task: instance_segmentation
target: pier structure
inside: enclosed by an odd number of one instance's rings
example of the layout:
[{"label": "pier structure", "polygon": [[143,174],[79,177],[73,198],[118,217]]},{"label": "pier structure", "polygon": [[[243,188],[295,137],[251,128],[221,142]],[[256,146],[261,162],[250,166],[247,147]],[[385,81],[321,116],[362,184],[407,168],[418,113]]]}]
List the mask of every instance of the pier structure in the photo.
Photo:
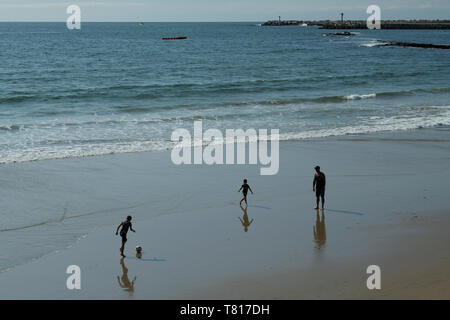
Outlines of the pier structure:
[{"label": "pier structure", "polygon": [[[342,12],[340,21],[324,20],[311,21],[299,20],[281,20],[280,16],[278,20],[271,20],[261,24],[264,26],[300,26],[306,24],[309,26],[317,26],[322,29],[367,29],[367,20],[343,20],[343,14]],[[450,20],[381,20],[381,29],[450,29]]]}]

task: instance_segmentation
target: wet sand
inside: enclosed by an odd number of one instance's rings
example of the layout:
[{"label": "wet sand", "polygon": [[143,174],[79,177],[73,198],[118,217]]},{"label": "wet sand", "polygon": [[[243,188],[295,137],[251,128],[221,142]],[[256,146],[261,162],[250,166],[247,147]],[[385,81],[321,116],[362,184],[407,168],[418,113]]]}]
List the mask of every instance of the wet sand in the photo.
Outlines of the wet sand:
[{"label": "wet sand", "polygon": [[[47,161],[16,165],[14,173],[28,172],[34,179],[54,185],[64,185],[64,189],[47,195],[42,191],[42,202],[51,206],[52,200],[59,204],[70,199],[70,206],[62,220],[53,222],[46,227],[54,231],[40,233],[34,237],[52,236],[55,230],[75,230],[89,225],[84,237],[57,251],[52,251],[35,260],[20,264],[0,274],[0,299],[261,299],[389,299],[450,299],[450,236],[447,231],[450,224],[450,155],[450,136],[444,128],[385,135],[365,136],[295,142],[281,142],[280,147],[280,172],[274,176],[260,176],[258,166],[176,166],[170,163],[170,152],[140,153],[78,159]],[[324,212],[313,210],[314,200],[312,189],[313,166],[320,164],[327,175],[326,208]],[[122,262],[119,254],[120,238],[114,235],[115,227],[128,214],[133,215],[133,226],[137,232],[129,234],[125,252],[127,256]],[[19,242],[19,236],[32,232],[32,228],[0,232],[2,246],[13,247],[17,254],[26,247]],[[373,264],[380,265],[382,274],[382,290],[370,291],[366,289],[366,267]],[[81,267],[81,290],[67,290],[65,268],[73,264]],[[245,176],[255,193],[249,196],[249,206],[245,213],[238,205],[240,195],[236,192]],[[135,245],[143,246],[142,259],[135,258]],[[54,176],[38,177],[47,173],[48,168],[62,173]],[[0,171],[6,172],[12,168],[3,166]]]}]

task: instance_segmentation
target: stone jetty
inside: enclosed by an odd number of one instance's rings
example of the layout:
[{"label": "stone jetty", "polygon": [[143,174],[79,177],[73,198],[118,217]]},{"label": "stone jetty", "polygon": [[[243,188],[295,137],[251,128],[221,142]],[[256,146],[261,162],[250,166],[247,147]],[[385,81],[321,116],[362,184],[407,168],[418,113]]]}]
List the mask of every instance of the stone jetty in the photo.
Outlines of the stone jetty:
[{"label": "stone jetty", "polygon": [[392,46],[411,47],[417,48],[434,49],[443,49],[450,50],[450,45],[445,45],[427,44],[419,43],[401,42],[389,42],[380,46]]},{"label": "stone jetty", "polygon": [[[366,20],[349,20],[341,21],[321,20],[315,21],[293,20],[270,20],[261,25],[266,26],[300,26],[304,25],[313,26],[318,26],[322,29],[367,29],[367,24]],[[381,20],[381,29],[450,29],[450,20]]]}]

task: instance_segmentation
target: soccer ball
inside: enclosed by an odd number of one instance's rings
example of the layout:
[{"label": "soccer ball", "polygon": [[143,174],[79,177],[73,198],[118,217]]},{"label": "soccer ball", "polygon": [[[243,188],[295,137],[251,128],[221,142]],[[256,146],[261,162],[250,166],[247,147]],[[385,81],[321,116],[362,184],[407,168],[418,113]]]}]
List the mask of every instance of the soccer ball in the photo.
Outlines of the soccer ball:
[{"label": "soccer ball", "polygon": [[136,252],[139,253],[142,251],[142,247],[140,246],[136,246]]}]

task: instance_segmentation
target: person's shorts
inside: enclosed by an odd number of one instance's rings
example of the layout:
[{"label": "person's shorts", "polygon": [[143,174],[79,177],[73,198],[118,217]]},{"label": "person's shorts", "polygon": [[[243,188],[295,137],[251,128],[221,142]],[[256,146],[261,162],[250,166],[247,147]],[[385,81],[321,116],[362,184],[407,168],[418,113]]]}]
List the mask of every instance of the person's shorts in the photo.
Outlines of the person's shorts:
[{"label": "person's shorts", "polygon": [[126,233],[121,234],[123,233],[120,234],[120,235],[122,239],[123,242],[126,242],[127,240]]},{"label": "person's shorts", "polygon": [[324,197],[325,192],[325,188],[316,188],[316,197]]},{"label": "person's shorts", "polygon": [[246,197],[247,197],[247,192],[243,192],[243,196]]}]

